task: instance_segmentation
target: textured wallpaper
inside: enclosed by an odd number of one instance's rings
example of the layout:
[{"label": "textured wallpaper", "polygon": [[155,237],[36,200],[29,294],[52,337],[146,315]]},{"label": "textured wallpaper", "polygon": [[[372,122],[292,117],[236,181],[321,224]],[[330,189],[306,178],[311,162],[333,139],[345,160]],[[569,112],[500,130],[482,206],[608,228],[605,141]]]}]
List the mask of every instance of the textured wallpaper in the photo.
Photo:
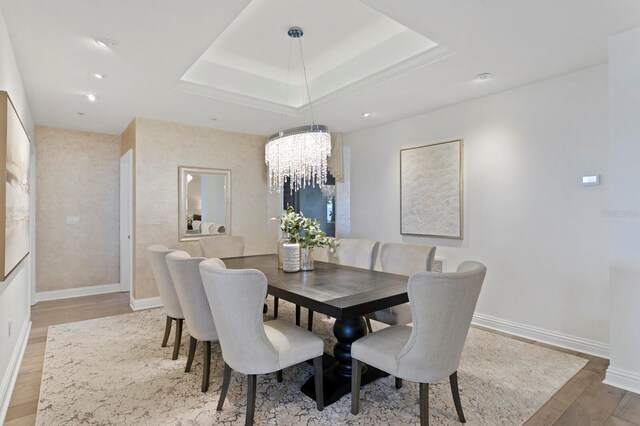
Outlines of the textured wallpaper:
[{"label": "textured wallpaper", "polygon": [[[37,291],[48,291],[115,283],[119,283],[119,172],[120,136],[67,130],[37,126],[36,131],[36,231],[37,239],[36,246],[37,260],[36,267]],[[78,216],[79,223],[72,225],[65,224],[67,216]]]},{"label": "textured wallpaper", "polygon": [[136,118],[136,204],[135,273],[134,298],[139,299],[158,296],[148,260],[147,246],[154,244],[162,244],[187,250],[193,255],[200,255],[198,242],[178,242],[178,166],[231,169],[231,234],[245,237],[245,254],[275,253],[278,225],[268,218],[279,215],[277,195],[268,193],[264,152],[265,137],[146,119]]}]

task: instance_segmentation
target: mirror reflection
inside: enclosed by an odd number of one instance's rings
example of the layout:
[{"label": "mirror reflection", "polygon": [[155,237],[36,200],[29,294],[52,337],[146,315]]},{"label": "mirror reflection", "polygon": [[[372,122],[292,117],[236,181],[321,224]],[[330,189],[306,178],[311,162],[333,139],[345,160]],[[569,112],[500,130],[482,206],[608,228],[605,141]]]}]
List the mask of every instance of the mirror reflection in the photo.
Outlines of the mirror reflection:
[{"label": "mirror reflection", "polygon": [[180,234],[181,240],[197,239],[201,236],[220,235],[230,235],[229,223],[230,215],[230,170],[180,167],[179,171],[180,179]]}]

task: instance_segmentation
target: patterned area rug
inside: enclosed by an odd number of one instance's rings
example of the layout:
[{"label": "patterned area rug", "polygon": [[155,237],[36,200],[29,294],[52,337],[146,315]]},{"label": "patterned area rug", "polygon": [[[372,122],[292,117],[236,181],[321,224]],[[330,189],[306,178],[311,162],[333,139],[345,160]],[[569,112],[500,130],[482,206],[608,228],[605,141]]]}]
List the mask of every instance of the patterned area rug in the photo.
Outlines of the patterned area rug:
[{"label": "patterned area rug", "polygon": [[[200,393],[202,348],[199,344],[192,372],[184,373],[188,344],[188,329],[183,334],[180,356],[175,362],[171,360],[172,347],[160,348],[166,318],[160,308],[124,315],[53,326],[49,328],[36,425],[235,425],[244,423],[247,385],[244,376],[234,372],[223,412],[215,411],[222,379],[223,363],[218,344],[212,346],[211,385],[207,394]],[[586,364],[587,360],[471,328],[458,372],[462,404],[469,425],[521,425]],[[358,416],[351,415],[349,394],[319,413],[313,401],[300,392],[300,387],[312,374],[312,366],[304,364],[284,370],[284,383],[277,383],[275,374],[258,376],[255,425],[398,425],[419,423],[418,394],[417,384],[406,382],[402,389],[396,390],[391,376],[364,386],[361,392],[361,410]],[[430,386],[430,419],[432,425],[459,425],[452,400],[448,380]],[[327,352],[333,347],[332,320],[316,313],[313,331],[325,339]],[[293,320],[293,305],[280,300],[280,318]],[[384,327],[374,322],[374,329]]]}]

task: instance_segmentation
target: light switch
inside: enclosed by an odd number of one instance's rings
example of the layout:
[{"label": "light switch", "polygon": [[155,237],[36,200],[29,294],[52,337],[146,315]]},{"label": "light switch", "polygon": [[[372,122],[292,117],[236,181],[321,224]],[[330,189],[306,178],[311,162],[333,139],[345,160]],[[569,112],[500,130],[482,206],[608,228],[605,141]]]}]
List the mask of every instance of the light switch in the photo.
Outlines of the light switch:
[{"label": "light switch", "polygon": [[163,225],[167,223],[166,218],[162,216],[156,216],[152,217],[152,224],[155,225]]},{"label": "light switch", "polygon": [[80,219],[79,216],[66,216],[66,224],[69,225],[76,225],[80,223]]}]

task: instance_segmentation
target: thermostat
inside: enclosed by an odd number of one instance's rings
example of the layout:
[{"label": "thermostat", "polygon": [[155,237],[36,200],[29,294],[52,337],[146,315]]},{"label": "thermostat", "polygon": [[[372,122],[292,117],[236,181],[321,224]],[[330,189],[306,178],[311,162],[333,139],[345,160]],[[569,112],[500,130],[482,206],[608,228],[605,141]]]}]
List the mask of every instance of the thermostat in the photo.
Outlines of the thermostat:
[{"label": "thermostat", "polygon": [[600,183],[600,176],[601,175],[598,174],[594,175],[588,175],[582,176],[582,178],[581,182],[583,186],[592,186],[599,185]]}]

